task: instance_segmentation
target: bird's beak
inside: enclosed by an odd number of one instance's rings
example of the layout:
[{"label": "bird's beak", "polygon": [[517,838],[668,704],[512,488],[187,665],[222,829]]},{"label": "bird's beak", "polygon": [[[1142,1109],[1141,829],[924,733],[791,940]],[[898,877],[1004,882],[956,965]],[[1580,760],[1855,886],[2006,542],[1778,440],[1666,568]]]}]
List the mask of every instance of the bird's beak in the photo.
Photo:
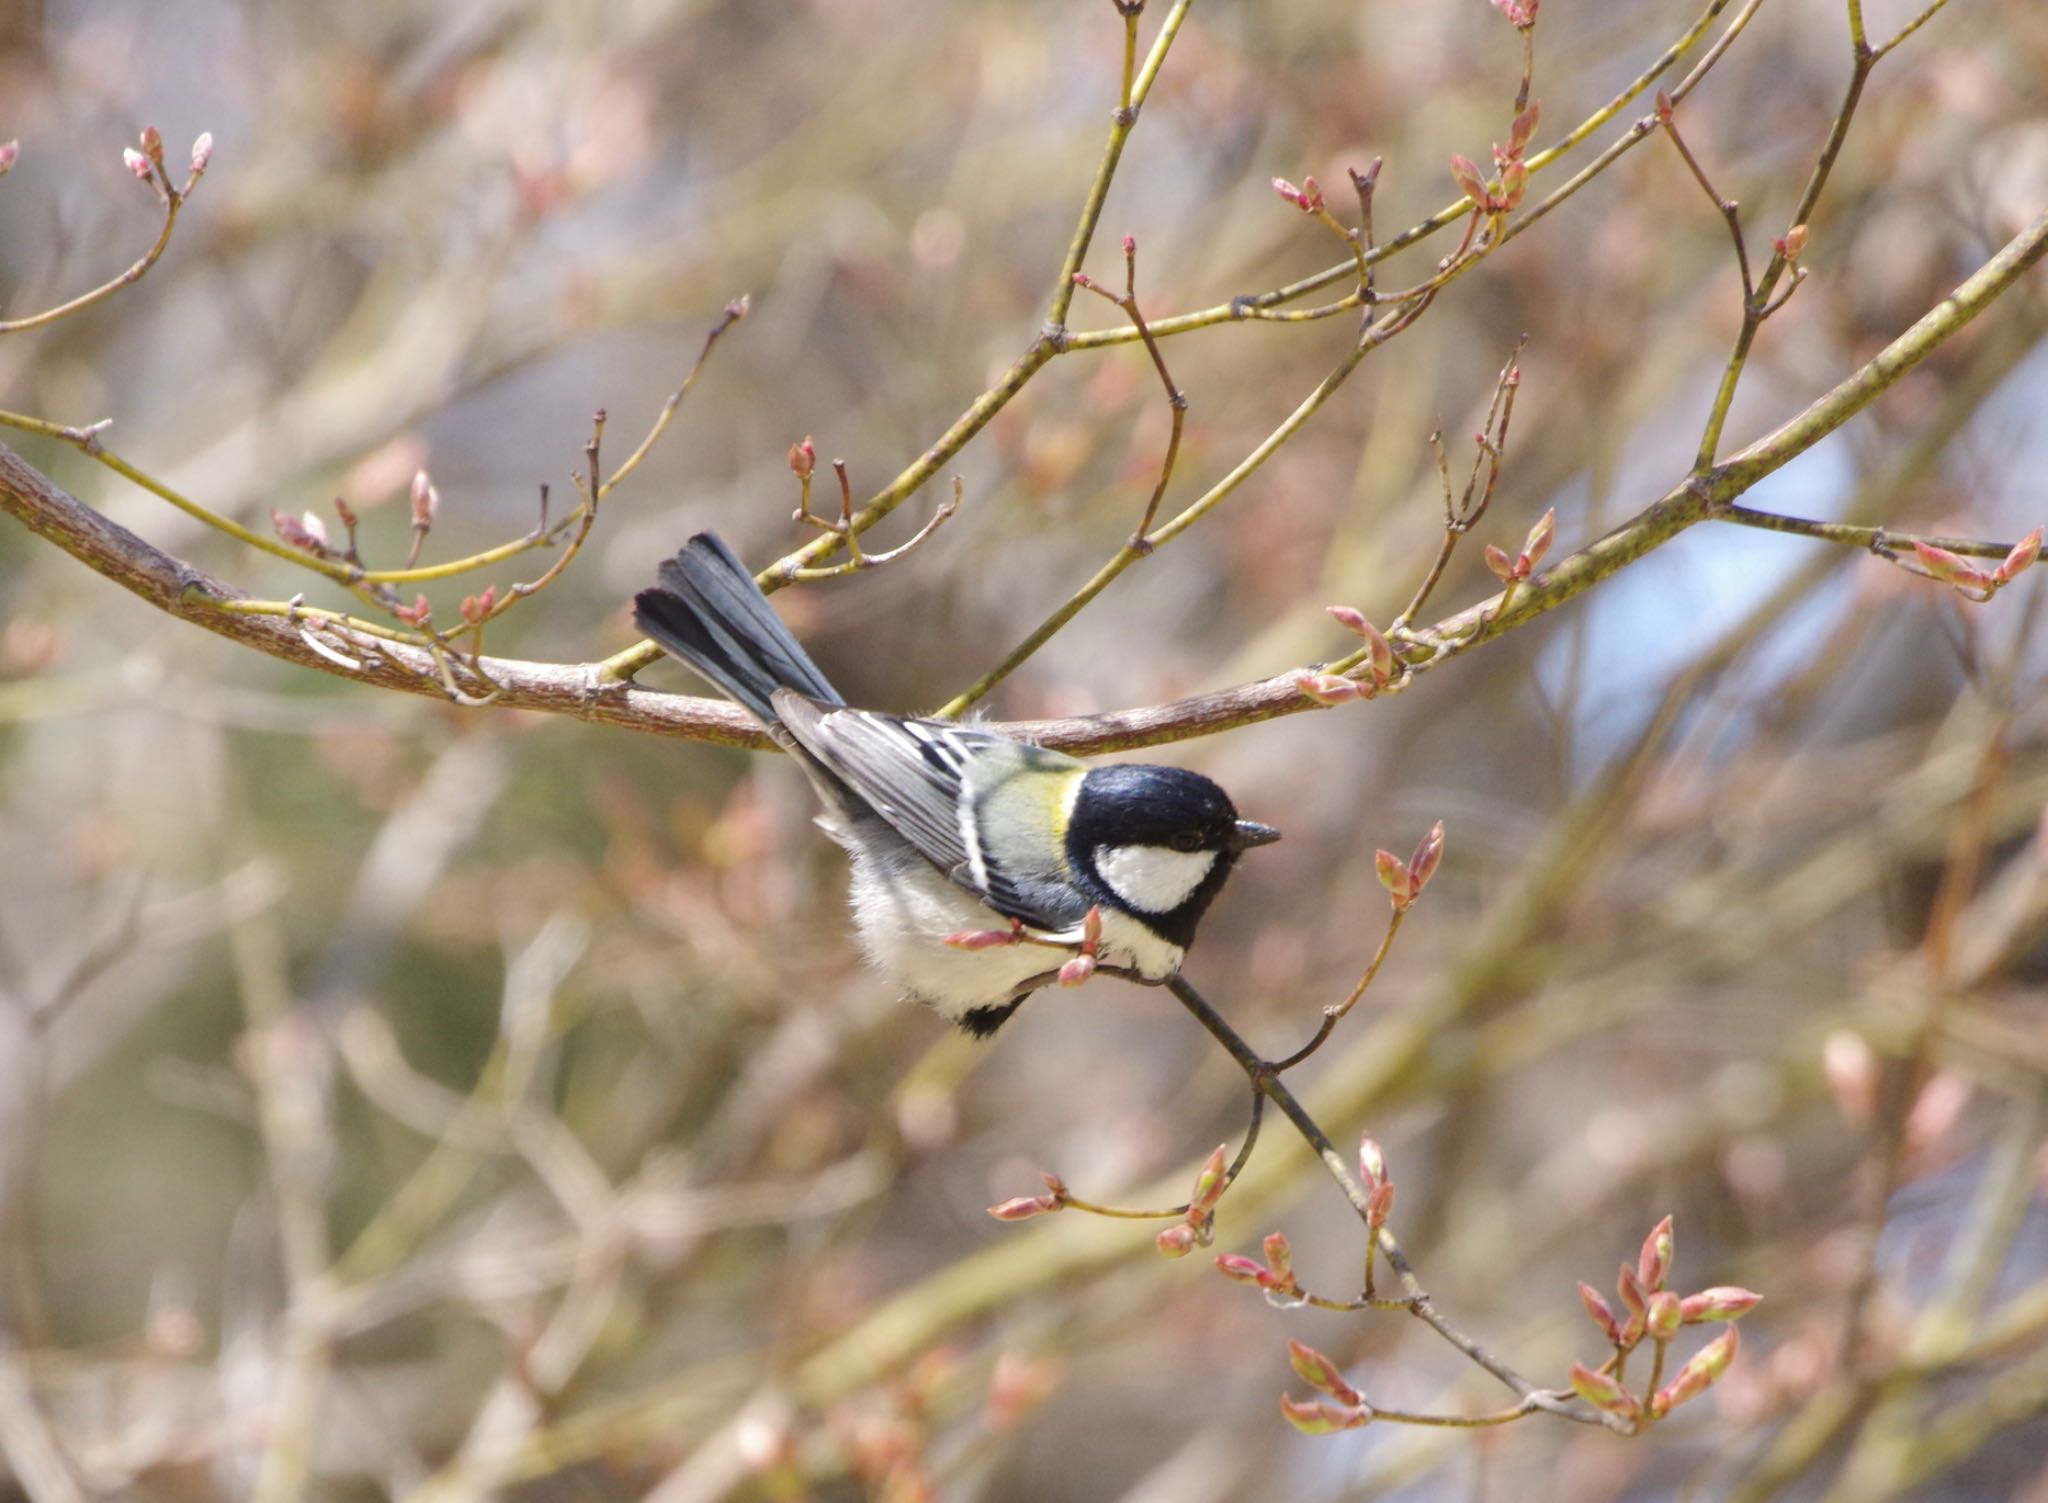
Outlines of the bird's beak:
[{"label": "bird's beak", "polygon": [[1281,838],[1281,832],[1272,826],[1249,820],[1237,820],[1228,844],[1233,853],[1274,842]]}]

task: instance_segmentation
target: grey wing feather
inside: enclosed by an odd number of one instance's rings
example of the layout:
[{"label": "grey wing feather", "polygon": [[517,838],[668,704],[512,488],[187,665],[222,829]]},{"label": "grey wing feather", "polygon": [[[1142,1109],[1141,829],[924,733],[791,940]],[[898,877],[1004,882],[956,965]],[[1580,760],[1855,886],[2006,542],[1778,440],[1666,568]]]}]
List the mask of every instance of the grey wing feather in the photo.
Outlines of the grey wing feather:
[{"label": "grey wing feather", "polygon": [[1058,932],[1070,928],[1086,913],[1087,900],[1070,887],[1007,870],[981,848],[967,795],[971,770],[977,756],[1015,755],[1019,744],[991,733],[820,705],[786,691],[776,695],[776,710],[796,741],[949,879],[983,899],[993,910],[1043,931]]}]

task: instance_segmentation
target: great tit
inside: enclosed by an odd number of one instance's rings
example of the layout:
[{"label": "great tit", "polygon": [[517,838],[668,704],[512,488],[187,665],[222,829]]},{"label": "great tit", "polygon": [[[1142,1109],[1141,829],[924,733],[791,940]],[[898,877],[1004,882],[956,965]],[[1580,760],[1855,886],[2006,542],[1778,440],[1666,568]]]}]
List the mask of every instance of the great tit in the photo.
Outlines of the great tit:
[{"label": "great tit", "polygon": [[707,531],[659,567],[657,585],[636,595],[634,619],[641,631],[752,712],[810,779],[826,808],[817,821],[852,857],[851,900],[861,944],[871,962],[923,1002],[977,1037],[989,1035],[1060,971],[1043,946],[1087,947],[1099,962],[1157,983],[1176,973],[1199,923],[1242,851],[1280,838],[1272,827],[1239,818],[1231,800],[1211,779],[1182,768],[1125,764],[1091,767],[1075,758],[969,725],[851,709],[810,660],[728,545]]}]

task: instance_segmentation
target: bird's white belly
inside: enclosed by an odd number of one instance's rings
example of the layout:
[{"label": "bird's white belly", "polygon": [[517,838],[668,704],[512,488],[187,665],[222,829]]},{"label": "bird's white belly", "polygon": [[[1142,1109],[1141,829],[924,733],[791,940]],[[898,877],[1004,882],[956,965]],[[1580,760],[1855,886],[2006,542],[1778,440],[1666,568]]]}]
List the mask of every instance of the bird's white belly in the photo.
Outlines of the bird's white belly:
[{"label": "bird's white belly", "polygon": [[[953,1020],[973,1009],[1006,1003],[1024,983],[1057,971],[1067,956],[1056,948],[1027,943],[970,950],[944,943],[947,936],[967,931],[1008,929],[1010,922],[920,860],[887,876],[876,858],[855,849],[850,896],[860,942],[869,961],[927,1004]],[[1178,968],[1183,952],[1128,916],[1105,907],[1099,956],[1103,965],[1131,969],[1151,980],[1163,979]]]}]

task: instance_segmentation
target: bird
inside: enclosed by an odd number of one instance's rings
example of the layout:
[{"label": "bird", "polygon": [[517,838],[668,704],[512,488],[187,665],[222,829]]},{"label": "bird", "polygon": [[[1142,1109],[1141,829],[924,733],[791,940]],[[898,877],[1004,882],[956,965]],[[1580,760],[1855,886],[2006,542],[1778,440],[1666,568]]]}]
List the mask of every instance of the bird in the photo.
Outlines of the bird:
[{"label": "bird", "polygon": [[[850,904],[860,945],[870,963],[919,1001],[978,1038],[994,1034],[1032,992],[1057,980],[1076,985],[1099,966],[1155,985],[1175,977],[1202,920],[1243,851],[1279,839],[1277,828],[1240,817],[1227,792],[1205,775],[1174,766],[1089,763],[976,724],[851,708],[810,659],[732,549],[716,533],[700,532],[658,569],[655,585],[636,594],[633,620],[644,634],[748,710],[806,775],[824,806],[816,821],[851,857]],[[1064,962],[1047,958],[1047,946],[1067,952]]]}]

